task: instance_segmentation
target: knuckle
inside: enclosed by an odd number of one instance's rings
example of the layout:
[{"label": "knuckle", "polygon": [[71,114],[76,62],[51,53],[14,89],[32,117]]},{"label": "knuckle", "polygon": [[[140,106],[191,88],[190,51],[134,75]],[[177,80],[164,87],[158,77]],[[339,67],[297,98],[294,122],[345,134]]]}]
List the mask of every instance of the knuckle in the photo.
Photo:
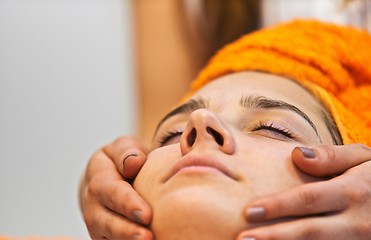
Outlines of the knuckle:
[{"label": "knuckle", "polygon": [[[134,239],[133,237],[137,235],[138,236],[144,236],[143,229],[139,228],[134,224],[130,222],[118,221],[112,221],[110,227],[111,225],[111,235],[112,239]],[[139,239],[143,239],[145,238],[141,238]]]},{"label": "knuckle", "polygon": [[91,218],[91,214],[87,213],[84,213],[84,218],[86,226],[89,231],[89,232],[93,232],[93,231],[95,228],[95,223],[92,217]]},{"label": "knuckle", "polygon": [[87,194],[93,197],[95,197],[99,195],[100,189],[101,181],[98,177],[94,176],[95,177],[92,177],[87,187]]},{"label": "knuckle", "polygon": [[321,156],[325,159],[331,161],[335,159],[335,153],[334,149],[330,146],[327,145],[323,145],[318,148],[318,149],[320,152],[320,156]]},{"label": "knuckle", "polygon": [[101,149],[97,151],[90,157],[90,158],[87,165],[85,173],[85,181],[89,182],[92,177],[96,174],[96,167],[98,163],[99,165],[100,160],[102,157],[102,149]]},{"label": "knuckle", "polygon": [[88,230],[89,234],[92,239],[100,239],[101,237],[101,236],[98,231],[98,221],[96,217],[92,216],[94,214],[86,214],[85,217],[85,223]]},{"label": "knuckle", "polygon": [[112,236],[113,238],[112,231],[110,225],[110,221],[109,219],[105,219],[102,224],[102,228],[104,232],[104,236],[109,239],[113,239]]},{"label": "knuckle", "polygon": [[367,203],[371,198],[371,190],[369,185],[365,184],[358,183],[357,187],[352,188],[352,190],[349,194],[348,199],[349,197],[350,201],[357,205],[362,204],[367,204]]},{"label": "knuckle", "polygon": [[133,228],[129,226],[125,226],[127,227],[123,227],[116,229],[118,230],[115,234],[114,238],[117,239],[132,239],[134,235],[135,237],[135,232]]},{"label": "knuckle", "polygon": [[97,214],[95,219],[94,228],[95,226],[96,230],[99,230],[100,236],[107,239],[112,239],[112,232],[111,227],[112,217],[108,216],[110,215],[102,214]]},{"label": "knuckle", "polygon": [[120,186],[118,185],[114,185],[116,186],[113,186],[110,194],[109,195],[108,200],[107,198],[108,202],[110,208],[114,208],[112,207],[115,206],[116,202],[116,199],[118,199],[122,197],[123,193],[120,192]]},{"label": "knuckle", "polygon": [[363,204],[367,202],[368,200],[369,202],[370,196],[369,192],[366,192],[361,189],[359,190],[354,192],[352,200],[356,203],[361,204]]},{"label": "knuckle", "polygon": [[360,222],[356,224],[353,226],[354,232],[357,237],[357,239],[369,239],[371,235],[371,220],[365,219],[365,221]]},{"label": "knuckle", "polygon": [[132,205],[132,204],[131,200],[133,191],[135,195],[134,189],[128,188],[128,183],[124,182],[120,185],[116,184],[117,185],[113,186],[106,199],[106,207],[119,213],[125,215],[123,216],[128,216]]},{"label": "knuckle", "polygon": [[314,192],[307,189],[304,189],[300,191],[299,194],[300,199],[302,199],[304,206],[307,210],[309,210],[313,208],[317,202],[318,198],[318,195]]},{"label": "knuckle", "polygon": [[117,145],[115,144],[119,144],[124,141],[125,141],[126,137],[122,136],[121,136],[119,137],[118,137],[114,140],[112,144]]},{"label": "knuckle", "polygon": [[119,145],[121,145],[129,141],[130,141],[131,137],[127,136],[121,136],[119,137],[118,137],[114,140],[112,144],[116,146]]},{"label": "knuckle", "polygon": [[90,162],[95,162],[98,157],[99,159],[99,155],[101,151],[101,149],[98,150],[92,154],[89,160],[88,167],[89,167],[93,164]]}]

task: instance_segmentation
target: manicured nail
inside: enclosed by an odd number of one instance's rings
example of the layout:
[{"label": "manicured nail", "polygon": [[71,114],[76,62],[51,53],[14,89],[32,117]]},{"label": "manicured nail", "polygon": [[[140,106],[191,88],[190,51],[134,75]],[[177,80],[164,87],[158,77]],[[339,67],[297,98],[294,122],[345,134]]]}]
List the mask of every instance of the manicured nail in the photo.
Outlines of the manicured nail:
[{"label": "manicured nail", "polygon": [[248,209],[248,220],[250,221],[254,221],[252,222],[263,220],[263,219],[265,215],[265,209],[261,207],[253,207]]},{"label": "manicured nail", "polygon": [[140,223],[142,223],[142,211],[138,210],[134,210],[133,212],[132,210],[132,216],[135,222]]},{"label": "manicured nail", "polygon": [[315,158],[316,156],[315,152],[311,149],[309,148],[303,147],[299,147],[299,148],[302,152],[305,157],[308,158]]}]

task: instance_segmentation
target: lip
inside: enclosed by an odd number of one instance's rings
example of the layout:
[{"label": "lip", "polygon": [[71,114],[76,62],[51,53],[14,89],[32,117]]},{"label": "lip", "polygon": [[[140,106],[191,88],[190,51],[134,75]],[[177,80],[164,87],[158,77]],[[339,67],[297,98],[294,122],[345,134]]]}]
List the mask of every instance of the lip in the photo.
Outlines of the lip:
[{"label": "lip", "polygon": [[226,164],[222,161],[215,157],[210,155],[187,155],[182,158],[176,162],[176,164],[171,167],[169,174],[165,177],[163,182],[167,181],[175,175],[181,170],[185,168],[194,167],[204,167],[213,168],[230,178],[237,181],[238,179],[235,173],[233,172],[231,167]]}]

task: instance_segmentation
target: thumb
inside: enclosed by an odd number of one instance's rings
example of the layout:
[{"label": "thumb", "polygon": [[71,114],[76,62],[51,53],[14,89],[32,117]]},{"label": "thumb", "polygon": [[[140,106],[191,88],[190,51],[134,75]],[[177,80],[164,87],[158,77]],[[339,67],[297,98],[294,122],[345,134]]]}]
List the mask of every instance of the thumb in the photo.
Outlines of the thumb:
[{"label": "thumb", "polygon": [[133,137],[128,136],[124,136],[118,138],[113,142],[104,147],[103,150],[108,157],[115,163],[116,169],[120,172],[121,176],[127,180],[130,180],[136,177],[136,176],[144,164],[147,158],[147,152],[146,148],[139,143],[138,140]]},{"label": "thumb", "polygon": [[314,148],[296,147],[292,152],[292,159],[295,165],[302,171],[310,175],[317,177],[324,177],[342,173],[353,167],[365,162],[371,160],[371,148],[365,145],[359,144],[349,144],[347,145],[342,145],[336,146],[324,145],[313,147]]}]

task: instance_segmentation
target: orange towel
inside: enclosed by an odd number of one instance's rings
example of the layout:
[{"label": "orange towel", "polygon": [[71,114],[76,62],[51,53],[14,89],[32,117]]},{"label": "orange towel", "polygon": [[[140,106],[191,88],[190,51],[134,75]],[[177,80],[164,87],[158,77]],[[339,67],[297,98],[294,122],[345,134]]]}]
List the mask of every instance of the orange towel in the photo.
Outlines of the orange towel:
[{"label": "orange towel", "polygon": [[297,20],[268,28],[246,35],[221,49],[209,62],[192,84],[191,89],[187,96],[195,91],[210,81],[225,74],[242,71],[253,70],[267,72],[296,80],[314,91],[317,95],[328,107],[340,131],[344,144],[358,142],[371,146],[371,36],[366,32],[354,28],[325,23],[313,20]]}]

